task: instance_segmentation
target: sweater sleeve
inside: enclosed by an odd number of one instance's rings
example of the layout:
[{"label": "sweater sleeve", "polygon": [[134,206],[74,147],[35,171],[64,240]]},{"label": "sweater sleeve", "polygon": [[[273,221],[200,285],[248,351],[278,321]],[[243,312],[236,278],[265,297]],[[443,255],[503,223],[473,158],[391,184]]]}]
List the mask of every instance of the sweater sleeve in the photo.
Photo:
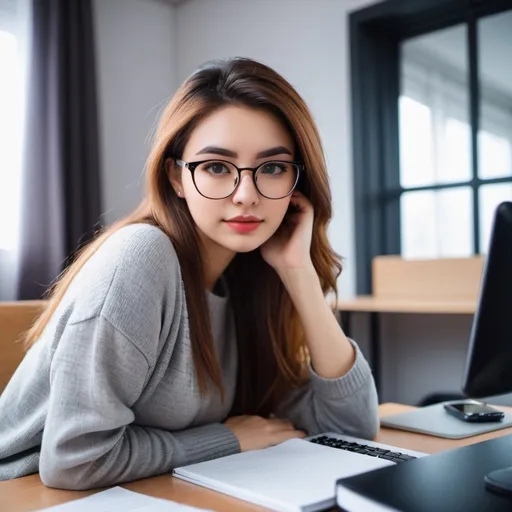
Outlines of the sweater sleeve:
[{"label": "sweater sleeve", "polygon": [[216,423],[172,433],[164,430],[134,425],[134,414],[132,408],[142,393],[150,373],[151,366],[142,351],[103,316],[99,316],[66,326],[52,362],[50,374],[50,392],[47,417],[42,442],[39,468],[41,479],[47,486],[68,489],[87,489],[106,486],[169,472],[175,467],[239,452],[239,444],[231,430],[222,424]]},{"label": "sweater sleeve", "polygon": [[378,399],[374,380],[369,366],[356,343],[351,340],[356,353],[354,364],[348,373],[337,379],[326,379],[319,376],[310,365],[309,370],[310,379],[307,385],[302,388],[290,391],[278,408],[276,412],[278,416],[290,419],[296,427],[305,430],[310,435],[326,432],[342,433],[367,439],[374,439],[379,429],[378,408]]}]

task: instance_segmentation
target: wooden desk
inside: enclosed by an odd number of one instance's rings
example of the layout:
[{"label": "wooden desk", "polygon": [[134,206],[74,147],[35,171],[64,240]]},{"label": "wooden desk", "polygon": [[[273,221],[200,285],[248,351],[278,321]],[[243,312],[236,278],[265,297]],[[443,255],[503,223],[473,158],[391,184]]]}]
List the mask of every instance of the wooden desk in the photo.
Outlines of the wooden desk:
[{"label": "wooden desk", "polygon": [[[127,489],[157,497],[171,500],[189,505],[221,512],[230,512],[234,510],[245,512],[263,512],[265,509],[174,478],[169,475],[164,475],[123,485]],[[42,484],[38,475],[33,475],[23,478],[4,482],[0,482],[0,510],[12,512],[30,512],[43,508],[77,499],[94,493],[96,491],[64,491],[47,488]],[[429,453],[433,453],[466,445],[505,435],[512,434],[512,428],[460,440],[452,440],[384,428],[380,432],[376,440],[391,445]],[[379,406],[380,417],[413,409],[413,407],[389,403]],[[499,409],[512,411],[504,407]]]},{"label": "wooden desk", "polygon": [[374,296],[358,296],[352,299],[340,300],[337,304],[337,309],[342,312],[365,312],[388,313],[409,313],[432,314],[474,314],[476,309],[476,300],[439,300],[388,298],[373,297]]}]

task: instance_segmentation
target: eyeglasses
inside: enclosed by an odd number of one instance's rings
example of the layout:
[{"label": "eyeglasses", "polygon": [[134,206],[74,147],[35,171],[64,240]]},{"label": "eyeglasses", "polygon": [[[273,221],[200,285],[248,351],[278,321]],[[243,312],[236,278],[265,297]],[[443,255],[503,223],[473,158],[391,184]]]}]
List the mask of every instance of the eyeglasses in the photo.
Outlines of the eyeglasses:
[{"label": "eyeglasses", "polygon": [[209,160],[193,162],[187,162],[177,159],[176,164],[183,168],[187,168],[191,172],[193,181],[198,193],[207,198],[216,200],[226,198],[232,195],[239,185],[242,171],[251,171],[254,184],[259,194],[269,199],[280,199],[288,196],[292,193],[298,182],[300,172],[304,170],[304,165],[299,163],[283,161],[268,161],[255,168],[246,167],[240,168],[230,162],[222,160]]}]

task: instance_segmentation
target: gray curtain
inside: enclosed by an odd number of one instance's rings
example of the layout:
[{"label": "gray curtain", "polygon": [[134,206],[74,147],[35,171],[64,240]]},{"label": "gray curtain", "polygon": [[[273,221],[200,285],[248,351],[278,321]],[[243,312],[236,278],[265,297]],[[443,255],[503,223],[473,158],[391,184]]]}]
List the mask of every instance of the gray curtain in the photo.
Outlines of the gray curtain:
[{"label": "gray curtain", "polygon": [[33,0],[33,16],[26,125],[24,173],[23,177],[20,258],[18,285],[18,299],[38,299],[63,269],[78,246],[88,241],[99,226],[101,207],[99,151],[92,7],[90,0]]}]

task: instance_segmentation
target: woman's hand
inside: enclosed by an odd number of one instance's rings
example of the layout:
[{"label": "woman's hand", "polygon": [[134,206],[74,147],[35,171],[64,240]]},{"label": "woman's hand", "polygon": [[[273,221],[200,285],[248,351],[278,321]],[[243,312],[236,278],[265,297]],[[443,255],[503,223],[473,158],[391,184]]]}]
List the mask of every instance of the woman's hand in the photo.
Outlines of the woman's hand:
[{"label": "woman's hand", "polygon": [[307,435],[304,431],[296,430],[291,422],[287,420],[274,418],[267,419],[259,416],[244,415],[232,417],[225,421],[225,425],[230,428],[238,439],[240,446],[242,452],[252,450],[265,448],[276,445],[287,440],[294,438],[303,438]]},{"label": "woman's hand", "polygon": [[308,269],[313,267],[310,254],[314,214],[313,207],[310,201],[300,192],[294,191],[291,197],[290,203],[293,210],[287,213],[280,227],[274,235],[264,244],[260,248],[261,253],[265,261],[275,269],[278,274],[285,273],[289,270]]}]

